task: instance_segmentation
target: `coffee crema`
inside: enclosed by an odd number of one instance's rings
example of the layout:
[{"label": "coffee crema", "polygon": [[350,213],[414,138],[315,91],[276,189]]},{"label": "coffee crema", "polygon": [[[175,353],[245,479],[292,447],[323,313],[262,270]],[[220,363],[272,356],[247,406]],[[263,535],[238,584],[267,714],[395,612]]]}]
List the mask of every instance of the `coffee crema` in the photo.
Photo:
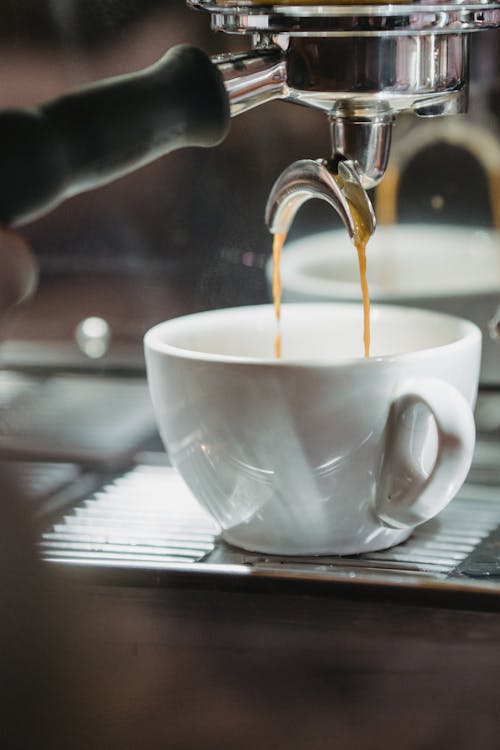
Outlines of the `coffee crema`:
[{"label": "coffee crema", "polygon": [[[353,244],[357,252],[362,296],[363,312],[363,337],[364,357],[368,358],[370,354],[370,342],[371,338],[370,323],[370,302],[367,273],[366,247],[371,234],[360,213],[352,203],[348,200],[354,227]],[[276,358],[282,358],[281,310],[281,271],[280,267],[282,252],[286,239],[286,233],[276,233],[273,237],[273,257],[272,290],[274,307],[277,326],[274,349]]]}]

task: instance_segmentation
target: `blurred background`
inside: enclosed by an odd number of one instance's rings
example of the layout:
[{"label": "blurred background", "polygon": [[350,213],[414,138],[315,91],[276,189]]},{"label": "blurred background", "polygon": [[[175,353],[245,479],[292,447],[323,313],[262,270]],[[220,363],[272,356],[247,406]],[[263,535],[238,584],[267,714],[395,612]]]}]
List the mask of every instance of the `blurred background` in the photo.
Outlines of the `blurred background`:
[{"label": "blurred background", "polygon": [[[149,325],[181,312],[223,306],[268,301],[265,267],[272,245],[263,218],[267,195],[276,177],[293,160],[305,157],[317,158],[329,155],[328,126],[323,114],[277,101],[234,119],[228,139],[214,150],[190,149],[174,153],[106,187],[67,201],[51,214],[22,230],[40,260],[41,278],[38,293],[5,330],[9,342],[3,355],[19,359],[28,356],[22,342],[36,342],[37,356],[42,358],[57,345],[58,354],[76,352],[75,329],[88,316],[100,316],[109,323],[111,335],[109,355],[142,362],[141,337]],[[188,42],[212,54],[249,48],[247,38],[211,33],[208,14],[187,9],[183,0],[6,0],[0,10],[0,108],[35,104],[94,80],[133,71],[155,62],[172,44]],[[494,191],[500,188],[500,156],[492,152],[491,143],[500,149],[500,57],[498,36],[495,31],[472,36],[470,115],[450,119],[422,120],[404,116],[396,124],[391,176],[376,198],[379,221],[466,223],[488,227],[500,221]],[[292,238],[341,225],[335,214],[324,204],[310,201],[301,211],[292,230]]]}]

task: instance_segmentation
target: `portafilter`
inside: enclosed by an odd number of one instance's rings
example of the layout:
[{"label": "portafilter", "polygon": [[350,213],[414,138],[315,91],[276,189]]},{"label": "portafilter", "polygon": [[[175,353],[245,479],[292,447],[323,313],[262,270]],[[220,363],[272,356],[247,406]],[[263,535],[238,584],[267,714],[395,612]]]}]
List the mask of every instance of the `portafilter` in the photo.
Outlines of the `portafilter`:
[{"label": "portafilter", "polygon": [[336,176],[339,163],[347,160],[351,191],[357,180],[357,196],[380,183],[388,162],[393,122],[398,112],[411,110],[419,116],[429,117],[466,111],[469,32],[500,26],[500,3],[481,0],[452,0],[362,4],[303,0],[283,1],[267,4],[245,0],[189,0],[189,4],[209,12],[213,30],[250,37],[251,49],[239,54],[210,57],[192,46],[175,46],[158,62],[145,70],[90,85],[32,109],[3,111],[0,115],[0,171],[3,183],[10,188],[0,193],[0,222],[18,226],[48,211],[67,197],[97,187],[171,151],[186,146],[215,146],[228,134],[230,118],[276,98],[320,110],[328,120],[331,136],[331,153],[323,155],[327,168]]}]

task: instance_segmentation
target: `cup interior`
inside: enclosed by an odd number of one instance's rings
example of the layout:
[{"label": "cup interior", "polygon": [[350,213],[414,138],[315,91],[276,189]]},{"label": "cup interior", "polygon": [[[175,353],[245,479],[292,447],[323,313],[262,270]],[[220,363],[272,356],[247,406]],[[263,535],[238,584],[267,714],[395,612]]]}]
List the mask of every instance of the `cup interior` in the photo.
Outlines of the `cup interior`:
[{"label": "cup interior", "polygon": [[[272,304],[211,311],[186,316],[165,322],[150,330],[146,336],[146,346],[173,355],[200,359],[268,361],[279,365],[289,361],[344,361],[363,357],[363,315],[361,305],[354,303],[298,303],[282,305],[281,327],[283,343],[282,359],[277,360],[274,355],[274,342],[277,330],[277,324]],[[480,332],[474,324],[456,317],[424,310],[393,306],[373,306],[371,313],[372,345],[371,350],[372,358],[392,356],[445,346],[453,346],[468,338],[480,338]]]}]

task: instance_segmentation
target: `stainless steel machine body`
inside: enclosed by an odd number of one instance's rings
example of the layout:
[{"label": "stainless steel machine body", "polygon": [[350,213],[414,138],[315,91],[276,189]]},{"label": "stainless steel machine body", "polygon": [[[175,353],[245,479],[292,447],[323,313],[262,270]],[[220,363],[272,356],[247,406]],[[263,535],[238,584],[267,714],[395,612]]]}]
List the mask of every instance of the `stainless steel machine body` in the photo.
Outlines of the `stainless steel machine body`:
[{"label": "stainless steel machine body", "polygon": [[393,122],[399,112],[411,110],[417,115],[427,117],[465,112],[467,107],[468,53],[468,33],[500,26],[500,4],[492,2],[424,2],[385,4],[280,3],[264,4],[242,0],[187,0],[190,5],[211,12],[212,29],[232,34],[243,34],[251,37],[252,51],[235,57],[215,58],[229,94],[232,115],[277,98],[322,110],[329,117],[333,160],[347,159],[356,165],[361,185],[366,189],[374,188],[384,176],[389,157]]},{"label": "stainless steel machine body", "polygon": [[469,0],[465,2],[421,0],[413,3],[369,4],[294,1],[265,4],[243,0],[188,0],[189,5],[210,12],[213,29],[249,37],[251,49],[238,54],[209,57],[196,48],[181,45],[169,51],[158,63],[142,71],[95,84],[34,108],[0,113],[1,170],[5,180],[16,188],[0,200],[0,221],[13,226],[27,222],[56,206],[61,200],[110,181],[179,147],[216,145],[227,135],[230,117],[277,98],[319,110],[329,119],[332,153],[316,155],[329,158],[329,168],[336,174],[339,162],[346,159],[354,167],[364,191],[376,186],[384,175],[389,157],[393,122],[398,113],[409,110],[428,117],[465,111],[467,94],[469,32],[500,26],[500,1]]}]

